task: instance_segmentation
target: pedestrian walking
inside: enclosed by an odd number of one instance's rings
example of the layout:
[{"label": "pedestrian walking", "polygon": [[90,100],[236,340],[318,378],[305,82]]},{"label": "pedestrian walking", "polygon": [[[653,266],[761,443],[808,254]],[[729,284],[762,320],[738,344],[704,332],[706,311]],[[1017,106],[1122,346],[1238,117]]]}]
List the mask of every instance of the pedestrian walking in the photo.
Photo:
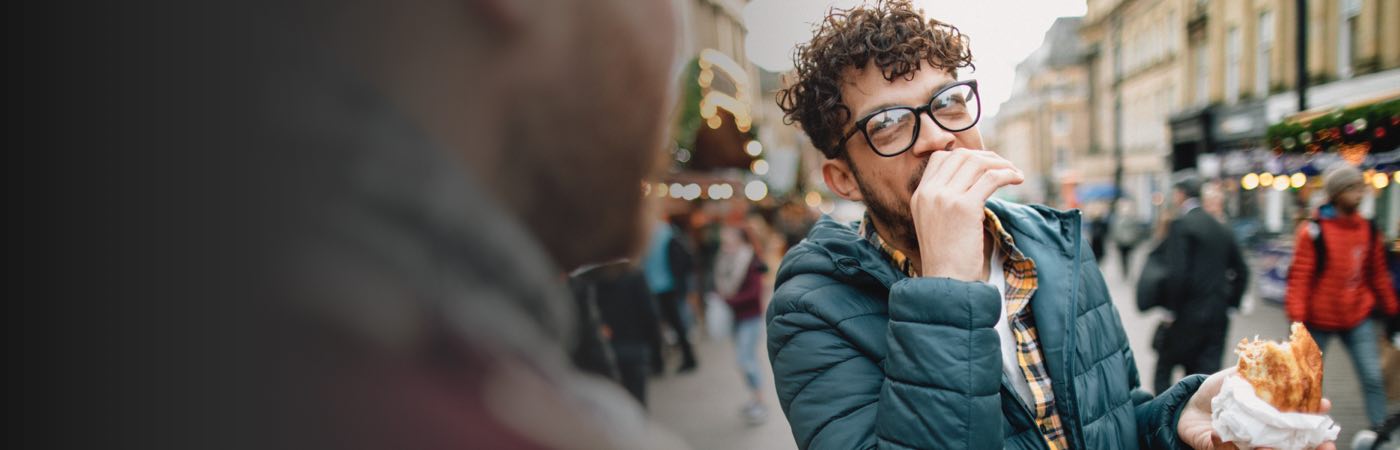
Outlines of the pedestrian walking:
[{"label": "pedestrian walking", "polygon": [[1324,350],[1332,339],[1340,338],[1346,347],[1361,380],[1367,416],[1372,426],[1378,428],[1386,418],[1386,400],[1381,371],[1377,331],[1370,318],[1376,309],[1386,316],[1395,316],[1400,308],[1385,259],[1384,238],[1374,224],[1360,215],[1358,209],[1368,187],[1360,170],[1345,163],[1340,163],[1324,172],[1324,189],[1328,202],[1317,209],[1312,218],[1299,224],[1295,234],[1294,256],[1289,270],[1285,306],[1289,320],[1303,322]]},{"label": "pedestrian walking", "polygon": [[1127,198],[1119,199],[1117,210],[1113,214],[1110,231],[1110,236],[1119,251],[1121,268],[1124,279],[1128,279],[1131,275],[1132,259],[1133,250],[1146,238],[1147,226],[1138,218],[1134,202]]},{"label": "pedestrian walking", "polygon": [[767,406],[763,403],[761,376],[757,349],[763,325],[762,314],[763,274],[768,270],[742,229],[727,225],[721,232],[721,242],[714,270],[716,292],[724,298],[733,313],[735,356],[750,397],[741,410],[741,415],[749,425],[759,425],[767,419]]},{"label": "pedestrian walking", "polygon": [[[1183,367],[1187,375],[1218,372],[1221,368],[1230,313],[1238,308],[1247,284],[1248,270],[1241,250],[1230,231],[1203,208],[1200,200],[1202,181],[1194,171],[1188,170],[1175,173],[1173,198],[1179,215],[1168,224],[1167,236],[1149,258],[1149,264],[1157,267],[1145,269],[1138,292],[1151,298],[1138,298],[1140,308],[1163,307],[1169,315],[1159,327],[1153,341],[1158,357],[1154,378],[1154,388],[1161,393],[1172,385],[1174,368]],[[1149,269],[1161,277],[1148,277]]]},{"label": "pedestrian walking", "polygon": [[[688,307],[686,300],[690,287],[694,265],[692,253],[684,241],[684,237],[675,226],[665,220],[658,220],[655,224],[643,266],[646,281],[654,297],[662,319],[674,333],[682,359],[678,374],[693,371],[698,365],[689,335],[689,327],[680,310]],[[663,353],[659,347],[653,353],[653,373],[664,373],[665,363]]]}]

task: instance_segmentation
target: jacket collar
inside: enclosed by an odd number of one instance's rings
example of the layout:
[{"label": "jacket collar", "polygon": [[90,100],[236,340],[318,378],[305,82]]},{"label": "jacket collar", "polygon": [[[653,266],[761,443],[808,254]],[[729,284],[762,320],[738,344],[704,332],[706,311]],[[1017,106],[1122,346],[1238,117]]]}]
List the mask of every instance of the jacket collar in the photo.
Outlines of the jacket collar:
[{"label": "jacket collar", "polygon": [[[860,235],[855,224],[843,224],[825,216],[816,223],[806,239],[787,254],[777,276],[777,283],[803,273],[822,273],[847,283],[868,283],[882,285],[887,288],[907,276],[891,265],[878,247]],[[1067,260],[1077,256],[1074,246],[1079,228],[1078,211],[1061,211],[1038,205],[1026,206],[991,198],[986,205],[1000,220],[1003,227],[1015,240],[1017,248],[1029,257],[1034,255],[1049,259],[1051,254]],[[1037,260],[1038,265],[1059,262]]]}]

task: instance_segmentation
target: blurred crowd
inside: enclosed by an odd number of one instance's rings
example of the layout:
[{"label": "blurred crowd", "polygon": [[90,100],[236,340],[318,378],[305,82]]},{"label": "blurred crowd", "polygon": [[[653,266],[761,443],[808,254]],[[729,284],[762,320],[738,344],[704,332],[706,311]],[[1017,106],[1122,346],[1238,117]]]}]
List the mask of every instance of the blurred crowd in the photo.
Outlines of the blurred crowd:
[{"label": "blurred crowd", "polygon": [[734,364],[747,389],[747,402],[737,407],[741,418],[750,425],[760,425],[768,418],[768,407],[763,400],[763,384],[758,353],[767,299],[771,293],[770,269],[786,248],[801,240],[816,219],[815,213],[795,201],[760,210],[743,201],[731,201],[664,214],[653,223],[647,248],[639,258],[586,266],[571,273],[570,285],[579,307],[579,345],[572,354],[579,368],[619,382],[644,406],[647,402],[647,379],[667,375],[673,360],[676,374],[685,375],[699,366],[693,341],[699,335],[733,341]]}]

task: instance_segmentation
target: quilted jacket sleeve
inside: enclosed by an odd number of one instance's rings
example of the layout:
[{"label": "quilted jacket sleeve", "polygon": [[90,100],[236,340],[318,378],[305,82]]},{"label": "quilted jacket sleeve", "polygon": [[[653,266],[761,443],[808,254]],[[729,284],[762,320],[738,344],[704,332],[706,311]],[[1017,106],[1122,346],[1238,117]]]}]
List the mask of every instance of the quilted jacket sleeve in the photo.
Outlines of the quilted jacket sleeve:
[{"label": "quilted jacket sleeve", "polygon": [[885,320],[880,313],[831,314],[832,306],[848,302],[869,302],[855,289],[834,282],[810,289],[778,289],[769,315],[769,350],[780,400],[800,449],[902,448],[955,448],[988,449],[1002,447],[999,342],[994,328],[1000,309],[997,290],[991,285],[936,278],[910,278],[893,284],[889,297],[888,324],[882,328],[889,355],[885,361],[874,361],[852,341],[863,327],[854,326],[854,321]]},{"label": "quilted jacket sleeve", "polygon": [[1126,349],[1128,365],[1129,381],[1135,405],[1135,413],[1139,438],[1139,448],[1158,450],[1190,450],[1190,447],[1181,441],[1176,430],[1176,425],[1182,410],[1204,381],[1207,375],[1199,374],[1188,376],[1155,397],[1140,386],[1136,364],[1130,349]]},{"label": "quilted jacket sleeve", "polygon": [[1289,320],[1306,322],[1310,319],[1307,313],[1314,286],[1316,257],[1313,239],[1307,230],[1307,224],[1297,227],[1293,255],[1287,275],[1287,289],[1285,295],[1285,310]]}]

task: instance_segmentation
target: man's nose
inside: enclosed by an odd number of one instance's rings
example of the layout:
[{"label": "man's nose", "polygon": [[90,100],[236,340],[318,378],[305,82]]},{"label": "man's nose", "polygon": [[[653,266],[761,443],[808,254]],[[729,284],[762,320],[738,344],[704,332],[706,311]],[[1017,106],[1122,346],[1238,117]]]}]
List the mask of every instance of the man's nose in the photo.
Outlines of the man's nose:
[{"label": "man's nose", "polygon": [[931,114],[922,111],[919,115],[920,124],[919,132],[911,149],[915,156],[924,157],[940,150],[951,150],[956,139],[955,135],[939,126],[932,118]]}]

